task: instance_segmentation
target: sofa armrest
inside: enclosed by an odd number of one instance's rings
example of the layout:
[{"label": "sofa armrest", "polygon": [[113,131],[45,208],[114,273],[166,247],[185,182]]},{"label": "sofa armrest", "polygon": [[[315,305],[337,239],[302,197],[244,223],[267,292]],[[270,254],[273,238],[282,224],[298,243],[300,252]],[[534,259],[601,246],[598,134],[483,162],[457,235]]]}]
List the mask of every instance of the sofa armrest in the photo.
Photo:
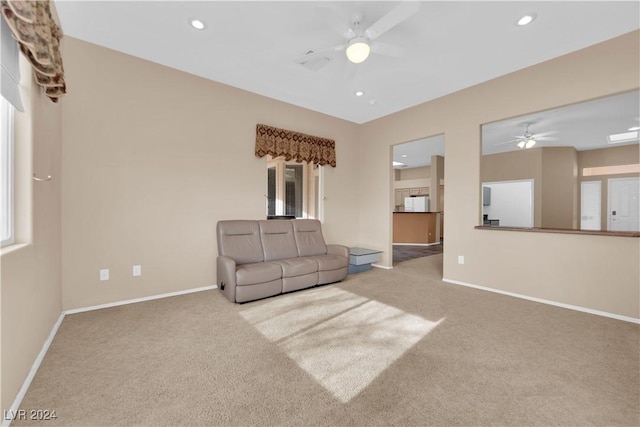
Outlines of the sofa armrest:
[{"label": "sofa armrest", "polygon": [[236,303],[236,263],[234,259],[227,256],[217,256],[217,284],[220,291],[232,302]]},{"label": "sofa armrest", "polygon": [[326,245],[327,249],[327,254],[338,255],[343,256],[347,258],[349,258],[349,248],[345,246],[341,245],[337,245],[333,244],[335,245]]}]

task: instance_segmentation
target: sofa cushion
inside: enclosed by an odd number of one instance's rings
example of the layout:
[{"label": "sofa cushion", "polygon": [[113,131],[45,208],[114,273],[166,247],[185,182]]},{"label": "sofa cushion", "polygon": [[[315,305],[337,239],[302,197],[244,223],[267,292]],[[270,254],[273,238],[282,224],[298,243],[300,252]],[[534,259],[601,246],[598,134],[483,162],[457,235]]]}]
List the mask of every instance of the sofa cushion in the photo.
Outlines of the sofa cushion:
[{"label": "sofa cushion", "polygon": [[282,278],[282,269],[280,265],[268,262],[261,262],[255,263],[237,265],[236,270],[236,282],[237,286],[251,285],[276,280]]},{"label": "sofa cushion", "polygon": [[318,263],[316,260],[309,258],[291,258],[289,259],[273,261],[281,266],[282,272],[283,277],[291,277],[300,276],[308,274],[318,272]]},{"label": "sofa cushion", "polygon": [[298,254],[293,229],[291,221],[261,220],[259,225],[265,261],[278,260],[297,257]]},{"label": "sofa cushion", "polygon": [[320,271],[335,270],[341,268],[347,267],[349,259],[345,257],[338,255],[321,255],[309,257],[318,263],[318,270]]},{"label": "sofa cushion", "polygon": [[226,221],[219,221],[217,224],[217,232],[218,254],[235,259],[236,264],[254,263],[264,261],[264,255],[261,241],[258,221],[253,220],[230,220]]},{"label": "sofa cushion", "polygon": [[326,254],[327,250],[325,242],[322,234],[320,221],[312,219],[298,219],[292,221],[297,248],[298,256],[310,256]]},{"label": "sofa cushion", "polygon": [[241,303],[252,301],[280,294],[282,293],[283,289],[282,279],[278,279],[273,281],[251,285],[240,286],[236,287],[236,302]]}]

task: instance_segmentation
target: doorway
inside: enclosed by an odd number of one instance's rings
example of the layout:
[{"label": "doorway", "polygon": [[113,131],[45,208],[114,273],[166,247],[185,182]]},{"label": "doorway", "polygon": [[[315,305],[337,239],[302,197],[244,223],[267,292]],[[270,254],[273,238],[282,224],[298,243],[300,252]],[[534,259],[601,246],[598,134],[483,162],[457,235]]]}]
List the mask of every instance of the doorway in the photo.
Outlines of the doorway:
[{"label": "doorway", "polygon": [[585,230],[601,230],[601,210],[602,206],[601,189],[601,181],[583,181],[581,184],[581,192],[580,229]]},{"label": "doorway", "polygon": [[444,135],[438,135],[392,146],[391,154],[393,163],[391,178],[391,210],[393,219],[391,227],[393,254],[393,264],[411,259],[442,253],[444,228]]},{"label": "doorway", "polygon": [[608,198],[608,231],[640,231],[640,178],[616,178],[609,179]]}]

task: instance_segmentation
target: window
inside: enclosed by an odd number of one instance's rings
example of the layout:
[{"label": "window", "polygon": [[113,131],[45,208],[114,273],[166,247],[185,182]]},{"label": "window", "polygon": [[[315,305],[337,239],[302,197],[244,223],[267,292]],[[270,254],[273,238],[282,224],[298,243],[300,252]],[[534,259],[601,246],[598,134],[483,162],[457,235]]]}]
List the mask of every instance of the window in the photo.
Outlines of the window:
[{"label": "window", "polygon": [[308,163],[287,162],[282,158],[275,158],[267,157],[267,216],[293,216],[297,218],[315,218],[320,219],[320,204],[321,167]]},{"label": "window", "polygon": [[13,108],[4,98],[0,97],[0,188],[1,210],[1,246],[9,245],[14,242],[14,229],[13,224],[14,214],[13,191],[14,184],[13,165]]}]

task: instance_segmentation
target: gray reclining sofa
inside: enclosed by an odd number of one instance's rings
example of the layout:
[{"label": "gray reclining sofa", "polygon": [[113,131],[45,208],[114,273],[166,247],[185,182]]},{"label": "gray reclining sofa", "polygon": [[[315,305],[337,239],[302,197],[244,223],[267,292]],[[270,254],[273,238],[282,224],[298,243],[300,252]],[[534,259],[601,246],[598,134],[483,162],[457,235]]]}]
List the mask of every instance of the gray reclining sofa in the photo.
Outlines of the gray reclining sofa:
[{"label": "gray reclining sofa", "polygon": [[319,285],[340,281],[346,278],[348,273],[349,249],[341,245],[326,245],[322,233],[321,224],[318,220],[306,219],[292,220],[240,220],[218,221],[217,226],[217,283],[220,290],[230,301],[241,303]]}]

